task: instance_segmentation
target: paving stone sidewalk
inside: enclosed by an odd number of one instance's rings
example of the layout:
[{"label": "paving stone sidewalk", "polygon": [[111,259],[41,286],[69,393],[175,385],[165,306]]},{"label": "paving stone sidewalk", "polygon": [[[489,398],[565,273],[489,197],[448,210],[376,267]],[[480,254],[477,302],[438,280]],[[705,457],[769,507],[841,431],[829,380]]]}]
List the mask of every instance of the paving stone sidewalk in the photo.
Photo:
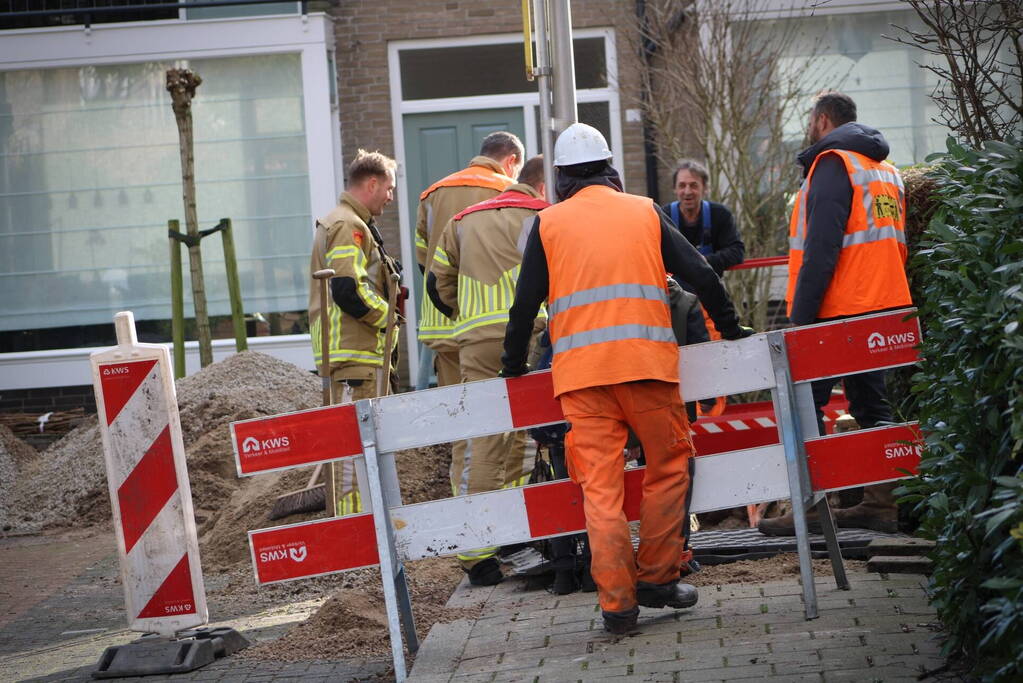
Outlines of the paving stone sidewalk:
[{"label": "paving stone sidewalk", "polygon": [[[926,602],[924,576],[854,573],[850,592],[837,590],[831,577],[817,577],[820,617],[807,622],[803,616],[802,590],[798,579],[754,585],[702,586],[700,604],[687,611],[641,609],[638,633],[618,638],[604,632],[595,593],[555,596],[542,590],[526,591],[524,582],[513,579],[493,588],[473,589],[463,583],[452,597],[451,607],[483,602],[481,618],[435,625],[420,649],[410,678],[417,683],[463,682],[632,680],[637,681],[730,681],[747,679],[827,682],[916,681],[918,675],[942,667],[935,614]],[[956,680],[947,676],[930,676],[928,680]]]}]

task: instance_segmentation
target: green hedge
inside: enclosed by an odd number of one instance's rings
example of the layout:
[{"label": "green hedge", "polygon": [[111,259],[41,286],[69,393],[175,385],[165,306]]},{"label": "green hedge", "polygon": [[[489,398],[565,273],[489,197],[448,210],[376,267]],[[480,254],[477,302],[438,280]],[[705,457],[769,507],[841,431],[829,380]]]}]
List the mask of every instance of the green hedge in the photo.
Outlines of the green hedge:
[{"label": "green hedge", "polygon": [[918,479],[909,481],[903,489],[921,517],[920,533],[937,540],[931,584],[933,601],[947,632],[946,654],[963,657],[974,673],[985,681],[1023,680],[1023,394],[1023,151],[1018,143],[987,142],[978,150],[948,141],[948,152],[937,156],[928,174],[935,182],[938,204],[910,263],[924,332],[923,361],[913,379],[913,399],[927,441]]}]

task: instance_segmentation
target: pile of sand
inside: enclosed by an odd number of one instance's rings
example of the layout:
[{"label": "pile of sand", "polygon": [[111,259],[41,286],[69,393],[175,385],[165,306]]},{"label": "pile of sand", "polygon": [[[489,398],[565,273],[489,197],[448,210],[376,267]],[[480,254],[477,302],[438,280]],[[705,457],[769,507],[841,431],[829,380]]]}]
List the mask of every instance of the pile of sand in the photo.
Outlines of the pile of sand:
[{"label": "pile of sand", "polygon": [[37,458],[38,453],[34,448],[17,437],[7,425],[0,425],[0,531],[6,531],[8,527],[9,510],[12,504],[14,487],[18,476],[18,472]]},{"label": "pile of sand", "polygon": [[[313,615],[280,638],[245,650],[239,656],[276,661],[338,660],[340,654],[344,657],[385,657],[390,654],[389,634],[379,571],[375,568],[352,571],[342,575],[344,582]],[[406,564],[417,633],[423,639],[433,624],[478,616],[479,608],[446,608],[445,603],[464,574],[453,559],[431,558]]]}]

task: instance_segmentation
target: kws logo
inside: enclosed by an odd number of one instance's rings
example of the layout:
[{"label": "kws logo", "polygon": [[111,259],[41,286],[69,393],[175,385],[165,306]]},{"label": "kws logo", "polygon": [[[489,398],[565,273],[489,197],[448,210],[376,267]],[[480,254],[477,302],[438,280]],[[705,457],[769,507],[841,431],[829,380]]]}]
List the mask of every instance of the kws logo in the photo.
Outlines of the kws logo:
[{"label": "kws logo", "polygon": [[298,541],[282,545],[273,546],[260,552],[259,556],[260,562],[265,563],[283,560],[290,560],[299,563],[303,562],[308,556],[308,549],[304,542]]},{"label": "kws logo", "polygon": [[920,444],[903,442],[890,442],[884,445],[884,453],[886,459],[897,459],[907,457],[914,457],[918,459],[922,454],[922,447]]},{"label": "kws logo", "polygon": [[884,335],[880,332],[876,331],[867,336],[867,346],[870,353],[900,350],[914,346],[917,342],[917,336],[915,331],[909,331],[888,335]]},{"label": "kws logo", "polygon": [[250,436],[244,439],[242,443],[242,454],[265,455],[278,453],[286,451],[290,448],[290,438],[287,436],[283,436],[260,440],[254,437]]}]

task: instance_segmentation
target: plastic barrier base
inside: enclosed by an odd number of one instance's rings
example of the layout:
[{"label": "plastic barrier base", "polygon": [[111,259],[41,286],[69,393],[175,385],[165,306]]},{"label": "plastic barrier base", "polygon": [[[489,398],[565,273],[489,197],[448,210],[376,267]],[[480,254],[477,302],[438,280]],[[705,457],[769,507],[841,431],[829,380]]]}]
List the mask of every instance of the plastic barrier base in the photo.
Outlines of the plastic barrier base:
[{"label": "plastic barrier base", "polygon": [[103,679],[148,675],[185,673],[196,670],[218,659],[248,647],[249,641],[233,628],[199,628],[181,632],[178,639],[167,639],[153,634],[147,635],[126,645],[108,647],[101,656],[97,669],[92,672],[92,678]]}]

